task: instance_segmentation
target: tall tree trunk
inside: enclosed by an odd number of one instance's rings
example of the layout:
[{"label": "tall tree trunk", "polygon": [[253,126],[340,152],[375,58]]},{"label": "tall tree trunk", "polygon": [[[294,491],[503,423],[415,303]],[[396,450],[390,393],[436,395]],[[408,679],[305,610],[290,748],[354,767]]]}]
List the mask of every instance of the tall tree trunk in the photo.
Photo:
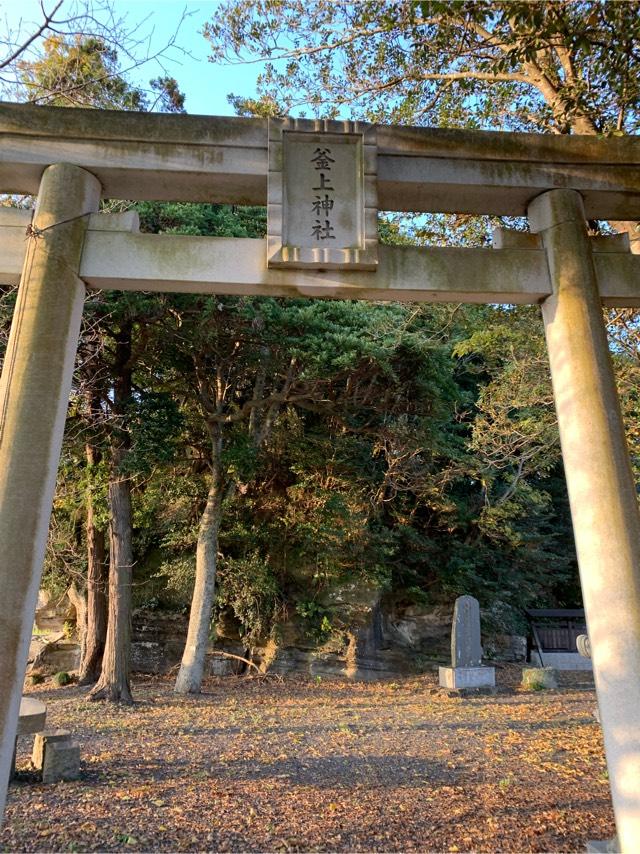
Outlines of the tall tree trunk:
[{"label": "tall tree trunk", "polygon": [[221,453],[221,428],[217,423],[209,426],[212,446],[211,481],[205,508],[200,520],[196,554],[196,573],[186,642],[181,664],[174,688],[175,692],[183,694],[200,692],[209,642],[210,624],[214,598],[219,531],[222,513],[222,503],[223,483]]},{"label": "tall tree trunk", "polygon": [[[110,522],[109,526],[110,548],[108,626],[100,677],[90,696],[92,700],[104,699],[114,702],[133,703],[129,679],[130,671],[131,601],[133,559],[131,529],[131,494],[129,476],[116,471],[109,484]],[[113,449],[113,466],[119,466],[126,455],[125,449]]]},{"label": "tall tree trunk", "polygon": [[126,422],[126,408],[131,399],[131,382],[132,326],[129,322],[123,324],[116,340],[113,411],[117,421],[112,433],[111,468],[108,494],[109,516],[109,589],[108,624],[100,678],[90,693],[90,699],[95,700],[103,699],[114,702],[133,703],[130,687],[130,666],[132,571],[133,565],[131,483],[129,475],[122,468],[129,451],[130,439]]},{"label": "tall tree trunk", "polygon": [[[81,659],[78,683],[82,685],[95,683],[100,675],[107,631],[107,595],[108,575],[105,551],[105,532],[96,525],[93,495],[93,491],[90,485],[86,498],[86,534],[88,569],[87,573],[85,642],[81,646]],[[87,444],[86,449],[87,462],[90,468],[99,462],[100,454],[94,446]]]}]

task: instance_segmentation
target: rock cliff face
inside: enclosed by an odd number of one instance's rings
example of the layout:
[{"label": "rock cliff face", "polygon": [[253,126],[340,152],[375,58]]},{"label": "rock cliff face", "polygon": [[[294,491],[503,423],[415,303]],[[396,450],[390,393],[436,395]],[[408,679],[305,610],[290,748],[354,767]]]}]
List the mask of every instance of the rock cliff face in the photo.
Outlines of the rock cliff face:
[{"label": "rock cliff face", "polygon": [[46,591],[39,591],[35,620],[35,630],[30,643],[27,672],[36,671],[50,674],[62,671],[71,671],[79,666],[79,647],[70,634],[75,618],[75,610],[66,597],[60,602],[54,601]]},{"label": "rock cliff face", "polygon": [[[366,581],[352,581],[327,592],[320,601],[321,613],[331,614],[324,624],[294,612],[276,628],[272,637],[249,650],[244,646],[233,619],[223,619],[216,627],[217,637],[209,652],[208,671],[210,675],[229,675],[242,672],[246,665],[237,658],[249,658],[262,670],[281,674],[296,673],[364,680],[383,679],[427,671],[449,659],[452,609],[441,605],[428,609],[415,606],[390,605],[382,600],[380,590]],[[146,673],[165,673],[180,662],[186,636],[187,615],[139,609],[134,613],[132,640],[132,670]],[[38,669],[50,672],[77,667],[78,647],[59,634],[63,624],[70,614],[67,609],[56,616],[50,604],[40,608],[36,618],[36,626],[58,632],[50,649],[42,652],[43,641],[34,636],[34,656],[39,650]],[[512,661],[525,660],[527,642],[521,637],[500,635],[484,639],[486,653],[497,660]],[[60,643],[65,646],[62,656]]]},{"label": "rock cliff face", "polygon": [[182,614],[174,614],[157,611],[149,611],[139,610],[134,613],[132,624],[131,666],[133,671],[158,674],[164,673],[180,662],[187,633],[187,616]]},{"label": "rock cliff face", "polygon": [[[318,676],[336,676],[358,680],[384,679],[427,671],[449,659],[452,610],[444,606],[426,609],[415,606],[390,606],[382,600],[380,591],[370,584],[354,581],[329,591],[320,601],[323,608],[331,615],[330,628],[323,634],[308,620],[295,613],[277,627],[272,638],[248,650],[243,644],[235,623],[228,618],[218,622],[216,643],[210,649],[208,670],[211,675],[228,675],[241,672],[245,666],[232,655],[250,659],[262,670],[280,674],[303,673]],[[134,618],[133,649],[134,668],[147,672],[164,672],[179,663],[186,632],[186,617],[139,611]],[[518,661],[526,658],[526,639],[516,636],[497,635],[485,640],[486,653],[497,660]]]}]

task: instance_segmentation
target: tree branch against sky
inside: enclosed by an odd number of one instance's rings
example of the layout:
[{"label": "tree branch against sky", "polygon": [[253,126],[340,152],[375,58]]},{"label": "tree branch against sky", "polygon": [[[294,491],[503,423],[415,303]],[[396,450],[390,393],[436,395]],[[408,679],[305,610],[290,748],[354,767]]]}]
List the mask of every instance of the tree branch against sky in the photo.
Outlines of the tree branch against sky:
[{"label": "tree branch against sky", "polygon": [[638,128],[640,52],[640,4],[634,0],[620,4],[563,0],[555,2],[385,2],[336,3],[324,0],[311,5],[295,0],[278,3],[229,0],[203,30],[211,44],[213,61],[242,62],[260,60],[267,62],[259,80],[260,91],[284,106],[286,112],[306,104],[319,115],[335,115],[348,105],[350,112],[378,121],[566,133],[634,133]]},{"label": "tree branch against sky", "polygon": [[[186,7],[165,39],[155,38],[155,24],[152,16],[138,16],[134,5],[127,11],[121,11],[123,5],[111,0],[40,0],[34,7],[27,6],[20,15],[5,13],[0,34],[0,93],[3,98],[14,100],[35,100],[24,74],[24,69],[42,61],[47,52],[47,46],[74,45],[93,42],[101,44],[114,56],[118,56],[118,64],[111,69],[108,64],[95,63],[95,69],[101,76],[86,80],[88,85],[92,89],[108,86],[111,77],[122,77],[147,68],[161,79],[169,77],[168,66],[189,53],[181,46],[182,36],[181,29],[188,16]],[[153,102],[157,95],[152,85],[147,93],[149,101]],[[68,94],[72,100],[74,93]]]}]

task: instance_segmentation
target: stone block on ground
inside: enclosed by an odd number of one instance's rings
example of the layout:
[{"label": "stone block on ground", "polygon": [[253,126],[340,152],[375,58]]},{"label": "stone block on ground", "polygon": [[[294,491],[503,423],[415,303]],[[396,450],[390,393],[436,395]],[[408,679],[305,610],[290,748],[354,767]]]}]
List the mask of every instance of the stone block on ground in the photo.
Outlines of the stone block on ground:
[{"label": "stone block on ground", "polygon": [[70,741],[59,741],[46,744],[42,774],[43,783],[51,783],[78,779],[80,775],[80,748],[78,744]]},{"label": "stone block on ground", "polygon": [[532,690],[552,689],[558,687],[556,670],[551,667],[540,667],[538,668],[524,668],[522,674],[522,687]]},{"label": "stone block on ground", "polygon": [[495,668],[489,666],[467,667],[441,667],[439,669],[439,683],[441,687],[447,688],[453,690],[462,690],[489,687],[495,687]]},{"label": "stone block on ground", "polygon": [[241,671],[243,667],[243,662],[229,658],[212,655],[208,660],[208,671],[210,676],[225,676],[238,675]]},{"label": "stone block on ground", "polygon": [[22,735],[29,734],[41,731],[45,727],[46,717],[46,705],[36,698],[23,696],[20,703],[18,724],[17,729],[17,735]]},{"label": "stone block on ground", "polygon": [[532,667],[552,667],[559,671],[580,671],[591,672],[593,669],[592,660],[583,657],[577,652],[544,652],[544,665],[538,650],[531,650],[530,663]]},{"label": "stone block on ground", "polygon": [[35,736],[32,754],[32,764],[36,770],[42,770],[44,763],[44,759],[47,745],[56,742],[71,742],[71,734],[69,731],[60,729],[43,730]]},{"label": "stone block on ground", "polygon": [[608,840],[593,840],[587,841],[586,848],[587,854],[618,854],[621,850],[616,836]]}]

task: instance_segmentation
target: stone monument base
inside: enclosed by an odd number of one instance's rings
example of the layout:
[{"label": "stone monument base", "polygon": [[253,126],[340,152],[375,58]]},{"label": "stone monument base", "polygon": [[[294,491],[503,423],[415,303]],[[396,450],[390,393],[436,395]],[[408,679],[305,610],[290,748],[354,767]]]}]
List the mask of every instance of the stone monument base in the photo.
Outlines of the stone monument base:
[{"label": "stone monument base", "polygon": [[495,687],[495,668],[490,666],[466,667],[449,667],[439,666],[439,683],[441,687],[456,690],[491,687]]},{"label": "stone monument base", "polygon": [[586,850],[587,854],[619,854],[620,848],[616,837],[611,838],[613,839],[598,841],[587,841]]}]

